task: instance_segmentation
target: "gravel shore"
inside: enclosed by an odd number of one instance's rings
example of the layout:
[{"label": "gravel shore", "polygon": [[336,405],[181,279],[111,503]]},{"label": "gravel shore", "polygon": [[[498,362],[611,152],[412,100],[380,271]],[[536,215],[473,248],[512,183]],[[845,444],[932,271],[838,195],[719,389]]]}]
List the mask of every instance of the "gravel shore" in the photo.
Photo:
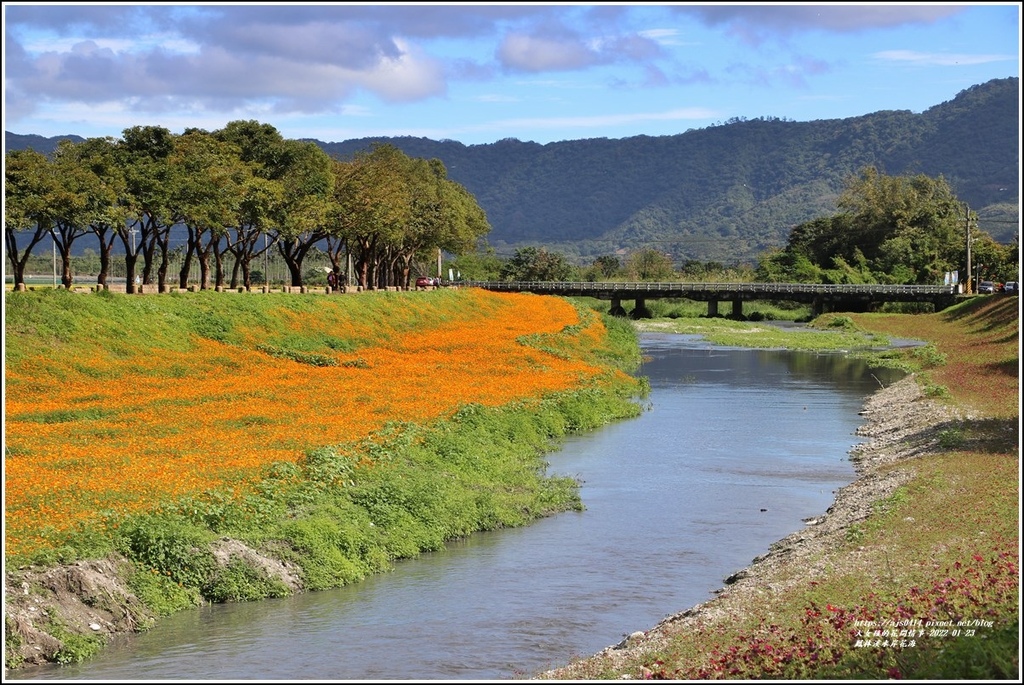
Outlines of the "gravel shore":
[{"label": "gravel shore", "polygon": [[806,521],[804,528],[773,544],[765,555],[755,558],[749,566],[729,576],[711,600],[667,617],[651,629],[635,632],[618,644],[609,647],[594,655],[538,675],[535,679],[573,680],[590,678],[597,673],[619,672],[622,679],[641,679],[650,674],[630,672],[628,664],[644,654],[657,651],[667,645],[674,635],[733,622],[735,618],[744,615],[754,600],[762,606],[788,588],[803,585],[835,568],[855,566],[858,562],[856,553],[837,554],[851,526],[868,518],[874,503],[889,496],[914,475],[911,459],[938,450],[937,436],[948,422],[960,419],[955,407],[924,397],[914,376],[908,376],[868,397],[861,414],[865,420],[856,433],[865,440],[849,452],[857,473],[857,480],[836,492],[834,504],[820,517]]}]

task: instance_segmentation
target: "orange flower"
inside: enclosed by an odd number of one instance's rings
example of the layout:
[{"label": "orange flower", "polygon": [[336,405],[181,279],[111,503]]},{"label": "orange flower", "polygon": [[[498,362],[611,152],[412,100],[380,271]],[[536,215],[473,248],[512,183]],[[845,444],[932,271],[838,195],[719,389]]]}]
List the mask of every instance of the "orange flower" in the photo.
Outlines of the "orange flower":
[{"label": "orange flower", "polygon": [[[580,386],[604,371],[567,355],[557,355],[522,344],[522,336],[553,335],[580,323],[576,310],[568,301],[540,296],[467,291],[466,317],[440,322],[433,328],[346,353],[324,350],[338,361],[338,366],[313,366],[259,352],[255,334],[250,349],[199,338],[187,352],[141,350],[124,358],[30,360],[6,371],[6,541],[8,554],[27,553],[51,544],[60,534],[81,524],[157,506],[162,501],[246,480],[271,461],[295,461],[309,449],[352,441],[369,435],[392,419],[423,422],[449,416],[467,402],[493,406]],[[600,320],[596,318],[577,335],[581,348],[597,344],[604,334]],[[40,376],[42,368],[68,379],[58,393]],[[374,339],[367,329],[355,323],[344,333],[347,339]],[[294,314],[294,327],[305,329],[320,325],[311,315]]]}]

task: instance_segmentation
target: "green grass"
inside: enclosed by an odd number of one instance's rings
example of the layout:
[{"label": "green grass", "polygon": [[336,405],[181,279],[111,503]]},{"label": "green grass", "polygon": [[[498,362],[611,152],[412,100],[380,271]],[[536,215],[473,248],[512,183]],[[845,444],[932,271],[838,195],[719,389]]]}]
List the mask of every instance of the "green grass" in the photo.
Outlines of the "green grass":
[{"label": "green grass", "polygon": [[698,335],[710,342],[718,345],[751,348],[834,351],[866,351],[889,345],[889,338],[858,329],[846,320],[840,320],[836,326],[831,315],[825,315],[803,328],[794,329],[775,326],[765,322],[740,321],[723,318],[694,317],[665,319],[659,318],[633,321],[636,330]]},{"label": "green grass", "polygon": [[441,327],[457,308],[459,290],[441,290],[419,296],[416,307],[402,306],[409,293],[366,293],[359,296],[330,298],[279,293],[261,294],[227,294],[208,291],[150,296],[128,296],[107,292],[84,295],[57,290],[7,294],[5,298],[5,357],[7,364],[17,364],[27,356],[43,358],[56,353],[70,358],[98,352],[115,357],[136,354],[139,339],[151,350],[190,350],[195,336],[254,349],[258,344],[278,355],[316,364],[321,350],[349,351],[386,342],[392,336]]}]

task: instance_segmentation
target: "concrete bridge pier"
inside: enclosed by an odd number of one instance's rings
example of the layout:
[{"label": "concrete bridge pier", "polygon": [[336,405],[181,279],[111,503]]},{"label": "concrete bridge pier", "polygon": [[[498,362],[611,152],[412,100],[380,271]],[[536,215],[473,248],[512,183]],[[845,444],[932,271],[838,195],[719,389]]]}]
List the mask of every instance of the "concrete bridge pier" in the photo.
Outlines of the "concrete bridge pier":
[{"label": "concrete bridge pier", "polygon": [[741,319],[743,315],[742,312],[742,300],[732,300],[732,318],[737,319]]},{"label": "concrete bridge pier", "polygon": [[714,299],[708,300],[707,315],[708,318],[713,318],[718,316],[718,301]]},{"label": "concrete bridge pier", "polygon": [[825,309],[825,305],[823,297],[818,296],[813,299],[812,304],[812,318],[819,316],[824,313]]},{"label": "concrete bridge pier", "polygon": [[645,300],[638,297],[635,301],[635,307],[631,314],[632,319],[637,319],[652,318],[652,312],[646,307]]},{"label": "concrete bridge pier", "polygon": [[628,315],[621,304],[621,298],[612,298],[611,303],[610,316],[616,316],[625,317]]}]

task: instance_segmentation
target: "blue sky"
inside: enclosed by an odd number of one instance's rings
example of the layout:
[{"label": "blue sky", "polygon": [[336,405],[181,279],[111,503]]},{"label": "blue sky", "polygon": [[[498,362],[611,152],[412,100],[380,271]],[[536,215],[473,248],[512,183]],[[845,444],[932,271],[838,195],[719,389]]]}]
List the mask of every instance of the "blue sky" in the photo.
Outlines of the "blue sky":
[{"label": "blue sky", "polygon": [[135,125],[159,125],[178,133],[190,126],[214,130],[233,120],[252,119],[275,126],[286,138],[314,138],[327,142],[372,136],[419,136],[480,145],[507,138],[543,143],[588,138],[672,135],[740,118],[775,117],[798,121],[854,117],[882,110],[923,110],[949,100],[970,86],[1020,74],[1021,8],[1019,3],[650,4],[442,4],[438,3],[200,4],[11,3],[4,3],[4,129],[18,134],[114,136]]}]

